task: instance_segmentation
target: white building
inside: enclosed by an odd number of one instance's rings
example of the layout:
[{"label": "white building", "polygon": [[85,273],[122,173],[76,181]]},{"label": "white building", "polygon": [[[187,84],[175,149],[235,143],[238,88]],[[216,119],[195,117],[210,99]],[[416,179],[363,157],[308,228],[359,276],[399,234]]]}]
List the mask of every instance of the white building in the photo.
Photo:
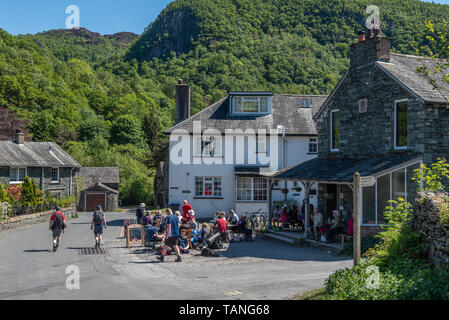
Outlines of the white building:
[{"label": "white building", "polygon": [[[170,135],[169,179],[168,202],[171,206],[182,205],[183,200],[187,200],[194,208],[197,218],[206,218],[213,217],[217,210],[224,211],[234,209],[239,216],[245,213],[249,214],[259,211],[268,214],[269,189],[267,176],[280,169],[295,166],[317,156],[317,132],[313,117],[325,100],[327,96],[285,95],[273,94],[269,92],[230,92],[228,96],[198,113],[190,117],[190,87],[181,83],[176,88],[177,105],[176,110],[177,125],[165,132]],[[284,203],[302,205],[304,197],[303,186],[292,182],[280,182],[272,188],[273,206]],[[316,207],[316,188],[312,187],[310,202]],[[282,189],[288,189],[288,194],[284,196]]]}]

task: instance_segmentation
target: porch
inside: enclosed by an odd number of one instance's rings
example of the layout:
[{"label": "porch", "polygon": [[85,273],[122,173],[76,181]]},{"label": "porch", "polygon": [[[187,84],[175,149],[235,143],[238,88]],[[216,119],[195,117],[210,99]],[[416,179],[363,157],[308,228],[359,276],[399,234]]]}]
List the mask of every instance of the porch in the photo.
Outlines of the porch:
[{"label": "porch", "polygon": [[[338,211],[341,225],[346,233],[349,228],[348,222],[353,215],[355,193],[360,191],[360,223],[362,236],[368,234],[376,233],[380,230],[380,226],[384,223],[383,212],[389,200],[401,197],[413,203],[416,192],[416,182],[412,181],[413,172],[422,162],[422,157],[414,155],[395,156],[360,159],[322,159],[318,158],[310,160],[292,168],[281,170],[272,176],[270,180],[270,190],[275,181],[297,181],[303,185],[306,194],[305,201],[304,238],[309,239],[312,223],[311,219],[312,209],[309,203],[310,189],[313,184],[318,183],[318,209],[323,215],[324,222],[328,221],[333,210]],[[353,177],[355,172],[360,172],[362,183],[359,190],[354,190]],[[274,208],[269,207],[270,219],[269,229],[272,230],[271,220]],[[271,199],[268,204],[272,205]]]}]

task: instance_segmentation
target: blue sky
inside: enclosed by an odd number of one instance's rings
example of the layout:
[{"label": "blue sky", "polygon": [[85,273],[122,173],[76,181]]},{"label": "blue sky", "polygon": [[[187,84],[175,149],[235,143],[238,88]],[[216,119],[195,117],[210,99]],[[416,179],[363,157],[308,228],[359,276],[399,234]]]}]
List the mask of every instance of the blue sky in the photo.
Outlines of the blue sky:
[{"label": "blue sky", "polygon": [[[16,35],[18,34],[35,33],[53,29],[65,28],[68,15],[65,12],[68,5],[77,5],[80,10],[80,22],[81,26],[102,34],[110,34],[122,31],[127,31],[141,34],[144,30],[172,0],[57,0],[1,0],[0,9],[0,27],[10,33]],[[435,0],[436,3],[440,3],[449,4],[449,0]]]}]

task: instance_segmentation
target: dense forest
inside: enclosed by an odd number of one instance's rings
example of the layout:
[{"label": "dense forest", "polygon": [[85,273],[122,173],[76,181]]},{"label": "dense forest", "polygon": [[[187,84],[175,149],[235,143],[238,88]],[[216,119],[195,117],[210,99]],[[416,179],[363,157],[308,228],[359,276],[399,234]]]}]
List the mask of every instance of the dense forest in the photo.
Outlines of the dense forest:
[{"label": "dense forest", "polygon": [[[84,166],[119,166],[122,179],[120,192],[123,203],[132,204],[144,201],[151,204],[155,166],[164,154],[167,143],[163,131],[174,124],[174,88],[179,77],[192,86],[192,106],[195,113],[226,95],[228,90],[270,90],[279,93],[328,94],[334,87],[348,65],[348,44],[355,41],[357,31],[363,29],[367,17],[366,8],[372,1],[360,0],[177,0],[168,5],[141,36],[126,32],[103,36],[85,29],[73,30],[55,30],[32,35],[13,36],[0,29],[0,135],[7,136],[20,126],[33,141],[56,141]],[[429,55],[429,44],[426,38],[425,20],[438,22],[449,16],[449,6],[425,3],[416,0],[380,1],[374,3],[379,7],[383,33],[391,37],[394,52]]]}]

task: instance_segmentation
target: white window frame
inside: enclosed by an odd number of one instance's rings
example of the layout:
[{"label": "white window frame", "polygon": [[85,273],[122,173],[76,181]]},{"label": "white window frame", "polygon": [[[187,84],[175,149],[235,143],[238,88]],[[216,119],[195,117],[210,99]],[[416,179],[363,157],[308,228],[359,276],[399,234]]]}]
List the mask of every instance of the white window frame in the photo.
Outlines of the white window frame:
[{"label": "white window frame", "polygon": [[[237,115],[262,115],[271,114],[272,106],[272,96],[263,96],[265,95],[258,96],[254,96],[236,95],[231,97],[231,108],[232,114]],[[243,109],[245,99],[250,100],[257,100],[258,104],[258,111],[256,112],[244,112]],[[265,111],[261,111],[261,99],[266,97],[267,101],[267,110]],[[234,103],[234,98],[241,98],[241,105],[238,109],[240,110],[238,111],[237,112]]]},{"label": "white window frame", "polygon": [[[394,149],[397,150],[407,150],[408,148],[408,146],[397,146],[397,105],[400,103],[407,102],[407,110],[408,108],[408,99],[403,99],[399,100],[395,100],[394,105],[394,125],[393,129],[394,131],[393,135],[394,143]],[[407,142],[408,140],[408,133],[407,135]],[[407,111],[407,116],[408,114],[408,109]]]},{"label": "white window frame", "polygon": [[[237,177],[236,182],[236,201],[239,202],[268,202],[268,190],[269,188],[267,179],[259,177],[247,177],[241,176],[243,177]],[[251,199],[247,200],[239,200],[239,196],[238,179],[242,179],[240,178],[250,179],[251,181]],[[256,190],[255,187],[255,179],[263,179],[265,183],[266,189],[266,200],[255,200],[254,194]],[[260,189],[258,190],[262,190],[264,189]]]},{"label": "white window frame", "polygon": [[[221,157],[222,155],[222,139],[221,137],[209,136],[205,136],[201,135],[201,137],[196,137],[197,140],[195,144],[195,148],[194,153],[196,157],[210,157],[212,158],[217,157]],[[204,152],[207,150],[207,146],[205,144],[208,142],[213,144],[209,153]],[[200,148],[202,152],[199,152],[198,148]],[[209,140],[213,140],[212,142],[208,141]],[[216,140],[214,139],[219,138]]]},{"label": "white window frame", "polygon": [[[214,177],[208,176],[198,176],[196,177],[195,178],[195,183],[194,190],[195,198],[222,198],[223,196],[223,178],[218,176]],[[213,179],[211,180],[212,186],[211,195],[206,195],[205,192],[206,179]],[[202,195],[198,195],[197,192],[197,187],[196,189],[198,179],[202,179]],[[215,189],[215,183],[219,178],[220,180],[220,186],[219,184],[220,191],[220,195],[215,195],[216,190]]]},{"label": "white window frame", "polygon": [[[60,183],[60,168],[58,167],[52,167],[51,169],[51,173],[52,183]],[[55,170],[57,170],[57,180],[54,180],[53,177],[53,170],[57,169]]]},{"label": "white window frame", "polygon": [[[367,226],[365,227],[374,226],[380,226],[384,225],[378,223],[379,210],[377,202],[378,202],[378,178],[388,175],[390,179],[389,196],[390,200],[397,200],[393,199],[393,190],[392,173],[400,170],[404,170],[405,172],[404,178],[405,182],[404,186],[405,190],[405,199],[407,202],[408,193],[407,195],[408,185],[408,181],[407,168],[418,164],[420,168],[423,162],[421,160],[416,162],[415,162],[396,168],[388,173],[382,174],[376,177],[376,184],[374,185],[375,191],[375,224],[363,223],[363,187],[360,187],[360,216],[361,226]],[[421,183],[422,185],[422,180]]]},{"label": "white window frame", "polygon": [[256,149],[256,153],[267,153],[267,139],[265,135],[263,139],[262,136],[258,136],[257,139]]},{"label": "white window frame", "polygon": [[330,111],[330,145],[330,151],[333,152],[338,152],[339,150],[339,148],[335,149],[333,147],[333,140],[334,136],[333,129],[333,118],[332,114],[334,113],[341,112],[339,111],[341,110],[338,109]]},{"label": "white window frame", "polygon": [[[318,138],[316,137],[312,137],[310,138],[309,139],[309,149],[308,153],[311,154],[317,154],[318,152]],[[316,151],[312,151],[311,148],[312,145],[315,145],[316,149]],[[313,140],[315,141],[312,141]]]},{"label": "white window frame", "polygon": [[[27,176],[27,168],[25,167],[10,167],[10,171],[9,175],[10,179],[10,184],[22,184]],[[12,181],[11,178],[11,172],[12,170],[16,170],[16,181]],[[24,180],[20,181],[20,170],[23,169],[25,170]]]}]

